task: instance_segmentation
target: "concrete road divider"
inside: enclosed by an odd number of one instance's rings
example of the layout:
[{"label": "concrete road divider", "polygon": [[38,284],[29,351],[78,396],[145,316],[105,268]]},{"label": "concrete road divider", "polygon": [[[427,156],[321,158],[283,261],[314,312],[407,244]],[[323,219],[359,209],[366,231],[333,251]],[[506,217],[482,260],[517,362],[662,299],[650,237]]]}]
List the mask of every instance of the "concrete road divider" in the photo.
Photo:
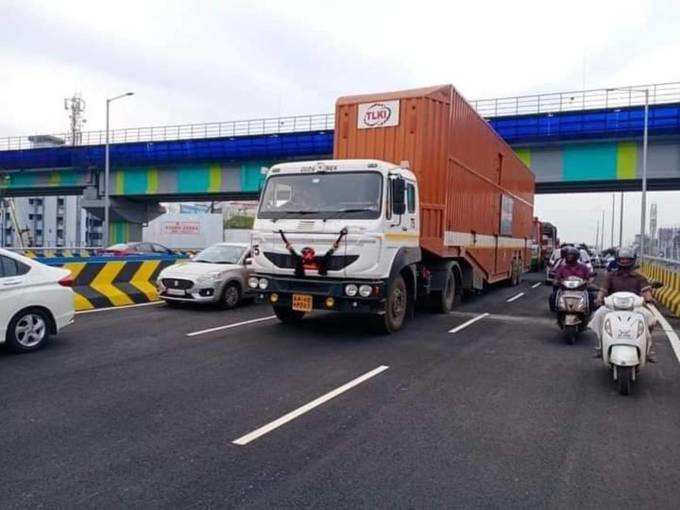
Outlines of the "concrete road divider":
[{"label": "concrete road divider", "polygon": [[680,317],[680,266],[659,259],[657,260],[645,260],[641,266],[641,271],[648,279],[657,280],[663,283],[663,287],[654,291],[655,298],[675,315]]},{"label": "concrete road divider", "polygon": [[75,293],[75,309],[79,311],[100,308],[131,305],[150,302],[159,300],[156,288],[156,279],[161,270],[170,265],[187,259],[168,256],[160,257],[136,257],[114,258],[110,257],[70,258],[48,258],[39,260],[49,265],[62,267],[71,271],[74,280],[73,289]]}]

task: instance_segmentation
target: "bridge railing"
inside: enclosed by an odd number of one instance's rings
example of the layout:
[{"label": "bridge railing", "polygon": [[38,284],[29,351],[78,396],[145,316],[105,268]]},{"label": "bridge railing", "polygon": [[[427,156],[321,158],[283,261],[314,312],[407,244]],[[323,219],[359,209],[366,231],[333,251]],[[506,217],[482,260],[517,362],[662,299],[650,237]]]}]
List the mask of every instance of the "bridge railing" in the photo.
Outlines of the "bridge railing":
[{"label": "bridge railing", "polygon": [[[612,89],[599,89],[477,100],[471,101],[472,106],[485,118],[600,109],[621,108],[644,104],[644,95],[641,91],[647,89],[650,94],[650,104],[680,103],[680,82],[668,83],[629,86]],[[152,142],[274,134],[327,130],[334,129],[334,114],[322,114],[195,124],[189,124],[116,129],[110,131],[110,143]],[[74,144],[71,134],[63,133],[48,137],[52,143],[59,141],[66,145],[101,145],[105,143],[106,134],[104,130],[79,132]],[[0,138],[0,151],[38,148],[36,144],[27,136]]]},{"label": "bridge railing", "polygon": [[639,85],[604,89],[597,89],[543,94],[475,100],[471,102],[472,106],[484,117],[488,118],[510,116],[602,109],[620,108],[644,105],[644,90],[649,90],[649,101],[650,105],[680,102],[680,81],[672,83]]},{"label": "bridge railing", "polygon": [[[246,136],[251,135],[278,134],[301,132],[330,130],[334,129],[334,114],[311,115],[206,123],[114,129],[109,131],[109,140],[111,144],[118,143],[152,142]],[[16,137],[0,138],[0,150],[15,150],[37,148],[28,136]],[[79,133],[75,145],[103,145],[107,139],[105,129],[96,131],[86,131]],[[65,145],[74,145],[71,134],[63,133],[50,136],[61,141]]]}]

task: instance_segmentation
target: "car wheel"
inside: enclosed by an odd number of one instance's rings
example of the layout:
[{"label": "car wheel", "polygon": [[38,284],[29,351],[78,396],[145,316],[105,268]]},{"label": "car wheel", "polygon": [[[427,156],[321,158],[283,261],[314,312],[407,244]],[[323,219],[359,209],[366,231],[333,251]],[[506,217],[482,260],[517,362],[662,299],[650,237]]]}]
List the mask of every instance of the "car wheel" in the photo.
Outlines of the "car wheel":
[{"label": "car wheel", "polygon": [[241,291],[239,285],[233,282],[225,286],[222,294],[222,298],[220,304],[223,309],[231,309],[235,307],[239,302],[241,297]]},{"label": "car wheel", "polygon": [[46,313],[40,310],[34,309],[29,309],[18,314],[10,321],[7,332],[7,341],[8,347],[16,352],[29,352],[37,350],[45,344],[49,337],[49,319]]}]

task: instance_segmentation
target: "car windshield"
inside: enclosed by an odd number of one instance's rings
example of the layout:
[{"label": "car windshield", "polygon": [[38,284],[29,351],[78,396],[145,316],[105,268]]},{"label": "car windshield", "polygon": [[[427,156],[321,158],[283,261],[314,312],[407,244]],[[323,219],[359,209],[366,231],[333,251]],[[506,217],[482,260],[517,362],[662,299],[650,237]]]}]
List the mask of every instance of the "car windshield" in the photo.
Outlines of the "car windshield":
[{"label": "car windshield", "polygon": [[319,217],[326,219],[337,218],[373,219],[380,217],[381,204],[382,174],[375,172],[346,172],[344,173],[323,173],[280,175],[269,178],[262,196],[258,217],[268,219]]},{"label": "car windshield", "polygon": [[193,262],[219,264],[234,264],[238,263],[246,248],[242,246],[228,245],[215,245],[210,247],[209,247],[197,254],[193,260]]}]

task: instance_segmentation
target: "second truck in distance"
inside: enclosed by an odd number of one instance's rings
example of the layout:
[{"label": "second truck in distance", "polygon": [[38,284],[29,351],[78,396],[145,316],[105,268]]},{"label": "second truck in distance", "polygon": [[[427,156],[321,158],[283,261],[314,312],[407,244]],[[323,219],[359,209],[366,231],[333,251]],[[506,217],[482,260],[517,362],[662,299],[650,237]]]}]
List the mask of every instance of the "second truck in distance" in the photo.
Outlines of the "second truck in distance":
[{"label": "second truck in distance", "polygon": [[386,332],[398,331],[415,309],[416,302],[428,300],[441,312],[449,312],[461,293],[504,280],[516,285],[531,261],[534,175],[494,131],[451,85],[398,92],[339,98],[336,107],[333,160],[286,163],[273,166],[267,173],[253,230],[252,245],[254,275],[248,285],[257,290],[260,300],[269,302],[280,320],[293,323],[315,309],[374,314],[376,324]]}]

